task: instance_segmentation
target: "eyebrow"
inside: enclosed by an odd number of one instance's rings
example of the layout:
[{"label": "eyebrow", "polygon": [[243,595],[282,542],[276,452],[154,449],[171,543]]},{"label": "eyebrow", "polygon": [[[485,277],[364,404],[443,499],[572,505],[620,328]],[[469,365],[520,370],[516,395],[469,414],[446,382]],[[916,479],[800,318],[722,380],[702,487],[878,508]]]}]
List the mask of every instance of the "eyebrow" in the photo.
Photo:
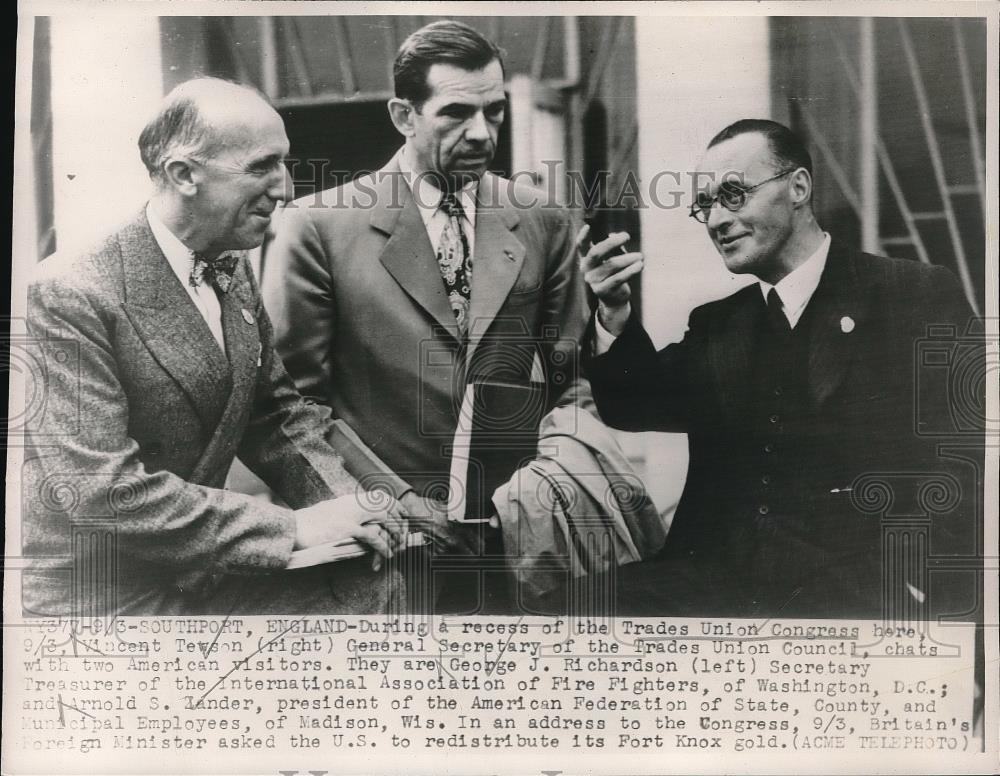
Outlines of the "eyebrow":
[{"label": "eyebrow", "polygon": [[[456,102],[451,102],[439,107],[438,112],[443,112],[449,110],[461,109],[468,110],[474,110],[476,106],[472,103]],[[508,100],[505,98],[491,102],[484,106],[484,110],[488,110],[506,106]]]},{"label": "eyebrow", "polygon": [[247,160],[246,165],[248,167],[256,166],[261,164],[278,162],[284,158],[284,154],[272,153],[265,156],[255,157]]}]

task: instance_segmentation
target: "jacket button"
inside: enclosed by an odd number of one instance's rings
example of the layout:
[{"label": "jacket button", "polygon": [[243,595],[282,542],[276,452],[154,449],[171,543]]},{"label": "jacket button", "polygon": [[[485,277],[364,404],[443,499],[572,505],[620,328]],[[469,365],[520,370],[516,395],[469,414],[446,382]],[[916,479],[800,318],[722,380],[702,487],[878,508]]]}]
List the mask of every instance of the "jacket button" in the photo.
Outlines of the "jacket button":
[{"label": "jacket button", "polygon": [[775,446],[773,443],[767,443],[763,448],[765,453],[770,453],[774,452]]},{"label": "jacket button", "polygon": [[766,486],[770,484],[771,482],[771,476],[766,474],[761,477],[761,483]]},{"label": "jacket button", "polygon": [[772,414],[769,418],[770,423],[774,424],[778,422],[780,417],[776,414]]},{"label": "jacket button", "polygon": [[775,396],[780,396],[783,394],[783,390],[781,386],[778,386],[774,388],[773,392]]},{"label": "jacket button", "polygon": [[769,508],[766,504],[758,506],[758,513],[763,516],[769,515]]}]

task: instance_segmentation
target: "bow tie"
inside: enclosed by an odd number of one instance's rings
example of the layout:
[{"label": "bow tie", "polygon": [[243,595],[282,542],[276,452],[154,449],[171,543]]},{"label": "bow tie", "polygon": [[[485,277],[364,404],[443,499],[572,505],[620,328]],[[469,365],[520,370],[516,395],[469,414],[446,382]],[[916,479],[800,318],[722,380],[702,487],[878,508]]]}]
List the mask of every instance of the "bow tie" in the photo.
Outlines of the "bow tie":
[{"label": "bow tie", "polygon": [[192,253],[194,261],[189,281],[192,286],[196,287],[204,282],[209,284],[222,293],[228,292],[232,282],[232,278],[241,258],[239,253],[225,253],[214,259],[210,260],[196,253]]}]

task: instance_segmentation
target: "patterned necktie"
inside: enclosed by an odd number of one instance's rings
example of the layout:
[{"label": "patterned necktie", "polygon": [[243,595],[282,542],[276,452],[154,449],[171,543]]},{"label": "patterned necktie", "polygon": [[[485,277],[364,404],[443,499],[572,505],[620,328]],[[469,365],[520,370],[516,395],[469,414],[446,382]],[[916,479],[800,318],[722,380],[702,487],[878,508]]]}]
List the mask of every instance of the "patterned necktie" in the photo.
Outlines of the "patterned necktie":
[{"label": "patterned necktie", "polygon": [[193,265],[189,281],[194,288],[204,282],[207,283],[223,294],[227,293],[231,285],[233,275],[240,261],[240,253],[225,253],[211,260],[207,259],[199,254],[193,252]]},{"label": "patterned necktie", "polygon": [[437,259],[451,308],[455,316],[460,334],[464,337],[468,329],[468,314],[471,296],[472,272],[472,259],[468,244],[461,222],[465,212],[453,193],[444,194],[440,208],[449,218],[442,232],[437,250]]},{"label": "patterned necktie", "polygon": [[772,288],[768,293],[767,300],[768,315],[769,321],[775,333],[785,336],[790,334],[792,329],[786,316],[783,310],[783,303],[776,289]]}]

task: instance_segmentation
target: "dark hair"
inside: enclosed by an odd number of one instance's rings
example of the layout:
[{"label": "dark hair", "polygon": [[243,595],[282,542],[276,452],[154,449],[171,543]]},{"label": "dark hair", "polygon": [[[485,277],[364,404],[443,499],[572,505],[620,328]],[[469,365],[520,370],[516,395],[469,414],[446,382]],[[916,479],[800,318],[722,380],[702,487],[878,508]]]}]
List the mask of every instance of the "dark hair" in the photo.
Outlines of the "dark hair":
[{"label": "dark hair", "polygon": [[771,154],[777,167],[782,168],[805,168],[812,175],[812,161],[810,153],[800,138],[787,127],[777,122],[764,119],[742,119],[729,125],[711,139],[708,145],[708,149],[729,139],[746,134],[760,134],[767,139]]},{"label": "dark hair", "polygon": [[393,65],[394,92],[397,98],[410,100],[418,109],[430,95],[427,74],[433,64],[446,63],[468,70],[481,70],[494,61],[498,61],[503,69],[504,51],[473,28],[463,23],[451,20],[432,22],[409,35],[400,46]]},{"label": "dark hair", "polygon": [[217,139],[212,127],[204,121],[198,103],[205,100],[221,99],[234,92],[253,94],[267,104],[267,98],[253,87],[218,78],[200,77],[179,84],[166,96],[155,114],[144,127],[139,136],[138,145],[142,161],[150,175],[156,181],[163,181],[163,161],[172,154],[185,153],[193,157],[211,157],[216,151],[215,147]]}]

